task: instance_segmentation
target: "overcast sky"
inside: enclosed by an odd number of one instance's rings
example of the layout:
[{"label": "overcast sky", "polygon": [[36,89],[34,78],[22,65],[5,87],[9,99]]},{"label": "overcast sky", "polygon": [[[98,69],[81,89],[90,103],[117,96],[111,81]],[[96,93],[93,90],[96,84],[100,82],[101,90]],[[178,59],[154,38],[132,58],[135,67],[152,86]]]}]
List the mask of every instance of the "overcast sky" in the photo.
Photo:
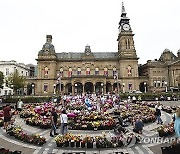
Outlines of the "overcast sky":
[{"label": "overcast sky", "polygon": [[[122,0],[0,0],[0,50],[1,52],[0,61],[4,61],[15,60],[20,63],[21,62],[27,64],[31,63],[33,64],[37,64],[36,59],[38,54],[46,40],[46,35],[52,35],[56,52],[84,52],[85,45],[90,44],[92,52],[117,52],[118,46],[117,38],[118,36],[118,24],[120,20]],[[130,19],[130,24],[135,35],[134,38],[136,51],[139,58],[139,63],[144,64],[148,60],[158,59],[165,48],[170,49],[176,56],[178,51],[180,48],[180,0],[124,0],[124,4],[127,14]]]}]

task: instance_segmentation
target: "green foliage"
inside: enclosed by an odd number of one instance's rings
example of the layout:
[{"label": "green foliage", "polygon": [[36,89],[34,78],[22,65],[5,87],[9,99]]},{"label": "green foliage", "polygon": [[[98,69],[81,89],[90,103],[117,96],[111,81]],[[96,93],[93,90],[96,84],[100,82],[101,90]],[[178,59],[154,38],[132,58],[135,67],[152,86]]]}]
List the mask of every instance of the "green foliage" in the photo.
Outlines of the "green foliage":
[{"label": "green foliage", "polygon": [[16,103],[19,99],[20,98],[21,98],[21,100],[25,103],[35,103],[48,102],[50,99],[50,97],[34,97],[30,96],[30,97],[18,97],[10,98],[12,97],[6,98],[4,99],[4,103]]},{"label": "green foliage", "polygon": [[11,86],[12,85],[15,92],[17,91],[17,89],[23,88],[25,84],[25,77],[19,75],[18,71],[15,72],[11,74],[10,75],[8,78],[8,83],[9,85],[7,86]]},{"label": "green foliage", "polygon": [[0,88],[3,88],[3,84],[4,76],[2,72],[0,70]]}]

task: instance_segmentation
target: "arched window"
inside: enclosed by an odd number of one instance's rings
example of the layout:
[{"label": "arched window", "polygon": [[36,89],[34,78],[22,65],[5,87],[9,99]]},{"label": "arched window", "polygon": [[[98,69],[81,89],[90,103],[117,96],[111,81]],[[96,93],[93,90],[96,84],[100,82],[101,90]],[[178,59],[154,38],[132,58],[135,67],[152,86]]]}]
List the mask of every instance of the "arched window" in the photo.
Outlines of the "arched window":
[{"label": "arched window", "polygon": [[48,73],[49,70],[47,66],[44,68],[44,78],[48,78],[48,75],[49,71]]},{"label": "arched window", "polygon": [[63,77],[63,68],[61,66],[60,71],[60,76]]},{"label": "arched window", "polygon": [[68,77],[72,77],[72,68],[69,68],[68,75]]},{"label": "arched window", "polygon": [[99,75],[99,68],[95,68],[95,75]]},{"label": "arched window", "polygon": [[44,83],[44,93],[47,93],[48,91],[48,83]]},{"label": "arched window", "polygon": [[106,68],[104,68],[104,75],[107,76],[108,76],[108,69]]},{"label": "arched window", "polygon": [[132,76],[132,70],[131,66],[128,66],[127,71],[128,69],[128,76]]},{"label": "arched window", "polygon": [[153,83],[154,87],[157,87],[157,79],[155,78],[153,78]]},{"label": "arched window", "polygon": [[114,67],[113,70],[113,75],[114,77],[117,73],[116,67]]},{"label": "arched window", "polygon": [[130,39],[126,39],[125,41],[126,47],[126,49],[130,49]]},{"label": "arched window", "polygon": [[81,75],[81,68],[79,66],[77,70],[77,75]]},{"label": "arched window", "polygon": [[87,68],[86,71],[86,75],[90,75],[90,68]]}]

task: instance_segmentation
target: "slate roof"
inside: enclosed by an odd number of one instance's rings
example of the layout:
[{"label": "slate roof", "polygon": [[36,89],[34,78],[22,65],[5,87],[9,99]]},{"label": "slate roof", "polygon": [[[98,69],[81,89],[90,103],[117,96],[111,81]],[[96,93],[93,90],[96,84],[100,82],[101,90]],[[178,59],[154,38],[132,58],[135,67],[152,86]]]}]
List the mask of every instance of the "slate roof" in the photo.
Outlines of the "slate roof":
[{"label": "slate roof", "polygon": [[[56,54],[59,60],[60,59],[64,59],[68,60],[66,59],[73,60],[79,60],[86,54],[83,52],[81,53],[77,52],[79,53],[75,52],[69,52],[67,53],[64,52],[60,53],[56,53]],[[95,59],[114,59],[118,58],[118,53],[116,52],[93,52],[95,53],[91,53],[94,55]]]}]

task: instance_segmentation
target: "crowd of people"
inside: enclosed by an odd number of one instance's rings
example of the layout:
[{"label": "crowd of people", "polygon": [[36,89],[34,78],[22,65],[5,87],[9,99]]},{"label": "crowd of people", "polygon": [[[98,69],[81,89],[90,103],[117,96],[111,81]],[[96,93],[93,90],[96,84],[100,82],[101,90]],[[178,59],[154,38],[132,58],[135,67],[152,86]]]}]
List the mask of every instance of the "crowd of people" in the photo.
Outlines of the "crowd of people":
[{"label": "crowd of people", "polygon": [[[50,136],[53,137],[53,136],[58,134],[59,133],[63,135],[67,133],[68,131],[68,120],[67,109],[67,105],[71,105],[71,103],[78,102],[83,103],[86,107],[85,111],[88,112],[95,110],[102,113],[107,111],[108,109],[105,104],[111,104],[109,105],[113,108],[120,108],[120,105],[121,99],[119,96],[115,95],[102,95],[89,94],[85,95],[78,95],[74,96],[66,95],[57,98],[53,100],[55,105],[52,107],[51,112],[51,123]],[[4,129],[7,129],[7,127],[11,120],[12,114],[12,110],[8,103],[3,109],[4,117]],[[137,133],[142,134],[143,132],[144,122],[143,124],[142,117],[140,116],[134,121],[133,125],[134,127],[133,131]],[[178,137],[180,137],[180,110],[178,110],[175,117],[174,129]],[[162,107],[160,103],[158,103],[155,107],[155,114],[157,122],[157,124],[163,124],[163,122],[161,118],[161,113]],[[21,99],[20,98],[16,104],[16,109],[18,113],[22,111],[24,103],[23,103]],[[135,97],[130,98],[129,96],[126,102],[126,108],[128,108],[128,103],[133,102],[131,103],[136,103],[136,100],[137,101]],[[123,121],[120,116],[119,119],[119,123],[121,127],[119,130],[125,131],[121,128],[123,128],[127,126],[123,123]],[[57,129],[57,123],[59,117],[60,121],[60,130]],[[60,113],[60,116],[58,117],[57,113]]]}]

